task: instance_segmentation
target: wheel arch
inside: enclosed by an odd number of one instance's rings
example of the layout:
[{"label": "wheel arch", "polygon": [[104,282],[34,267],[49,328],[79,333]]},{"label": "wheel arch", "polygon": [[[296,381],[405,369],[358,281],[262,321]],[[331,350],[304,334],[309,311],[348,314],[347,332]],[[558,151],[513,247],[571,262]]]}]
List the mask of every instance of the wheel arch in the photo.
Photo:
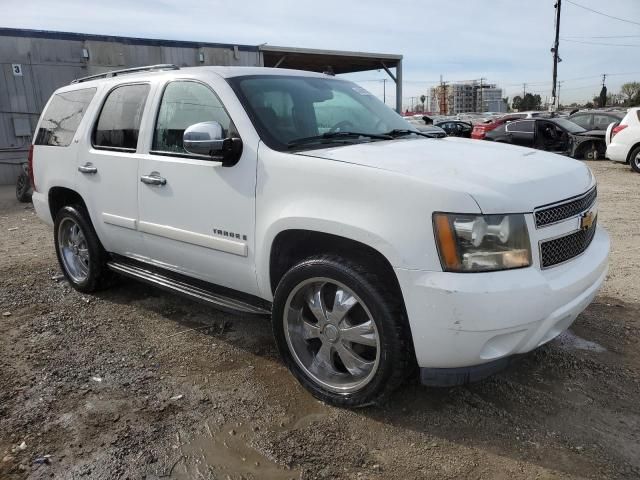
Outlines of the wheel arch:
[{"label": "wheel arch", "polygon": [[629,164],[631,163],[631,157],[636,148],[640,148],[640,142],[636,142],[635,144],[631,146],[627,155],[626,163]]},{"label": "wheel arch", "polygon": [[330,233],[314,230],[292,228],[281,231],[274,237],[269,253],[269,283],[272,293],[274,293],[279,281],[289,268],[305,258],[323,254],[332,254],[344,256],[372,268],[388,277],[392,286],[402,300],[402,294],[397,276],[389,259],[377,249],[358,240]]},{"label": "wheel arch", "polygon": [[55,220],[56,216],[60,209],[64,207],[64,206],[78,204],[82,206],[86,209],[86,205],[81,195],[76,191],[70,188],[58,186],[49,189],[48,194],[48,204],[52,220]]}]

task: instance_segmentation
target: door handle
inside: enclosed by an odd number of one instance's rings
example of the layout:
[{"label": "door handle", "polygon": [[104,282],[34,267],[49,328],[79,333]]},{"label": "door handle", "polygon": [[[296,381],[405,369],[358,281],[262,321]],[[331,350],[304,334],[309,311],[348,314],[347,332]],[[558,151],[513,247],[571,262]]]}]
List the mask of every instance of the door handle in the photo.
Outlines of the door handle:
[{"label": "door handle", "polygon": [[79,166],[78,167],[78,171],[85,174],[93,174],[97,173],[98,169],[92,163],[88,162],[83,165]]},{"label": "door handle", "polygon": [[145,184],[150,185],[164,186],[167,182],[165,178],[161,176],[158,172],[152,172],[148,175],[144,175],[140,177],[140,181]]}]

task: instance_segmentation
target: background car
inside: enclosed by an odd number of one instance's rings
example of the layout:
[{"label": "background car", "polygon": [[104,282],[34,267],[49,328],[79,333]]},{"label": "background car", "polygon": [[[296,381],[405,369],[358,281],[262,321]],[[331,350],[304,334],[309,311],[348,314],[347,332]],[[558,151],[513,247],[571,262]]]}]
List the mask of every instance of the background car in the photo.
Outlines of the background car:
[{"label": "background car", "polygon": [[601,130],[606,131],[608,126],[612,123],[619,122],[624,118],[626,112],[618,111],[609,111],[588,110],[584,111],[579,111],[569,116],[568,119],[584,128],[586,131],[597,130]]},{"label": "background car", "polygon": [[455,120],[453,121],[445,121],[437,123],[433,126],[440,128],[444,130],[448,136],[453,136],[457,137],[470,138],[473,127],[471,123],[460,121]]},{"label": "background car", "polygon": [[618,125],[610,125],[606,134],[606,141],[607,145],[606,152],[606,157],[613,161],[625,163],[629,163],[632,169],[640,174],[640,107],[630,109]]},{"label": "background car", "polygon": [[409,117],[405,117],[405,120],[412,126],[422,133],[427,134],[436,138],[442,138],[447,136],[447,132],[441,128],[433,125],[427,124],[422,119]]},{"label": "background car", "polygon": [[530,111],[526,112],[521,112],[508,114],[489,122],[482,124],[475,124],[472,131],[471,136],[472,139],[484,139],[487,132],[489,132],[497,128],[506,123],[514,120],[530,118],[534,118],[548,116],[548,112],[534,111]]},{"label": "background car", "polygon": [[485,140],[514,144],[567,155],[576,158],[592,160],[603,157],[606,149],[604,136],[605,132],[601,131],[588,131],[567,119],[554,117],[555,118],[535,118],[518,120],[506,123],[486,133]]}]

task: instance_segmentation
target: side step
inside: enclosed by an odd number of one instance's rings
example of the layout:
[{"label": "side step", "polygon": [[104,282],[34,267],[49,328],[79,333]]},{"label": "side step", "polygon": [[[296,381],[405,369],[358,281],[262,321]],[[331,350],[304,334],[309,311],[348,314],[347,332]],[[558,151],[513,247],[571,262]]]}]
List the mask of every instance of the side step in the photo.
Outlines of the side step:
[{"label": "side step", "polygon": [[115,261],[107,262],[107,266],[113,271],[124,276],[135,279],[159,288],[188,297],[200,302],[216,306],[226,310],[237,312],[260,315],[270,315],[270,310],[260,306],[255,305],[199,287],[182,280],[177,279],[159,272],[136,265]]}]

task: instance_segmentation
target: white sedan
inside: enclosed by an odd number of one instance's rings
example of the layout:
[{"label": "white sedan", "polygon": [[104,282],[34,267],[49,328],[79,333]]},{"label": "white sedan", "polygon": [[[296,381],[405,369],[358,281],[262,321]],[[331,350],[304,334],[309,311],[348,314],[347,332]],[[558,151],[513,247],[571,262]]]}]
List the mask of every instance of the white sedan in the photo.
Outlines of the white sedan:
[{"label": "white sedan", "polygon": [[607,146],[606,157],[613,161],[624,163],[629,163],[632,169],[640,174],[640,107],[630,108],[619,124],[612,124],[608,127],[606,137]]}]

